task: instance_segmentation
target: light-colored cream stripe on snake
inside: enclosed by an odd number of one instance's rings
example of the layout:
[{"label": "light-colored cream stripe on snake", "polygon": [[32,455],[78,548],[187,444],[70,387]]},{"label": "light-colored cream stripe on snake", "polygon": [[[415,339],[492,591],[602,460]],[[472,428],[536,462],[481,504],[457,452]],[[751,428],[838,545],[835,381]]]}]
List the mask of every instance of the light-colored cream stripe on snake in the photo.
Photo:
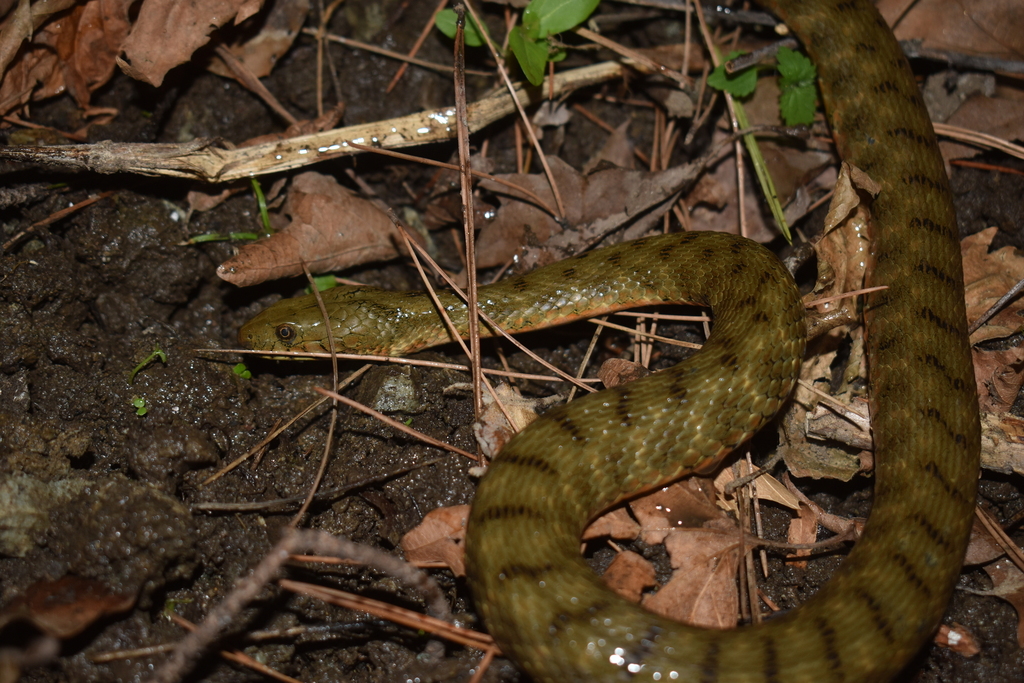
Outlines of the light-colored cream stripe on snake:
[{"label": "light-colored cream stripe on snake", "polygon": [[[804,348],[803,312],[795,288],[774,257],[755,244],[723,235],[694,233],[653,238],[594,252],[481,290],[482,306],[500,323],[515,331],[663,298],[711,305],[716,327],[703,350],[685,363],[627,386],[593,395],[547,413],[507,445],[481,484],[470,517],[466,544],[470,583],[488,628],[504,651],[537,681],[875,681],[892,678],[931,636],[942,615],[960,567],[971,522],[978,468],[979,425],[967,338],[957,228],[944,169],[915,81],[892,35],[868,0],[767,1],[800,37],[818,67],[824,99],[841,154],[880,182],[871,284],[889,287],[868,302],[867,321],[876,469],[875,504],[863,536],[832,580],[804,605],[764,624],[719,633],[691,628],[649,614],[611,593],[580,559],[578,539],[587,519],[616,501],[694,468],[708,466],[767,421],[790,392]],[[340,347],[385,352],[390,342],[367,342],[366,337],[397,321],[400,335],[424,333],[427,341],[401,342],[391,351],[408,351],[445,340],[424,297],[388,294],[368,305],[366,288],[327,294],[332,315],[350,314],[333,324]],[[317,306],[307,297],[274,306],[243,327],[239,339],[253,348],[323,348]],[[465,314],[453,298],[444,303],[464,322]]]}]

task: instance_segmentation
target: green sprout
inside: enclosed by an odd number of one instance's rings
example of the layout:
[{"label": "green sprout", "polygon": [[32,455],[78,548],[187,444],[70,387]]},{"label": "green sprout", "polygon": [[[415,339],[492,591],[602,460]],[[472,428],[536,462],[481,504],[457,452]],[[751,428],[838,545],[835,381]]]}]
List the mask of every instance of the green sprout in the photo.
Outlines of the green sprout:
[{"label": "green sprout", "polygon": [[135,407],[137,416],[145,416],[148,412],[148,402],[144,398],[137,396],[133,396],[130,403]]},{"label": "green sprout", "polygon": [[162,362],[166,364],[167,360],[167,354],[157,347],[154,351],[133,369],[129,377],[129,384],[133,384],[136,375],[143,369],[155,360],[159,359]]},{"label": "green sprout", "polygon": [[240,362],[233,367],[233,373],[246,380],[251,379],[252,375],[251,371],[249,370],[244,362]]}]

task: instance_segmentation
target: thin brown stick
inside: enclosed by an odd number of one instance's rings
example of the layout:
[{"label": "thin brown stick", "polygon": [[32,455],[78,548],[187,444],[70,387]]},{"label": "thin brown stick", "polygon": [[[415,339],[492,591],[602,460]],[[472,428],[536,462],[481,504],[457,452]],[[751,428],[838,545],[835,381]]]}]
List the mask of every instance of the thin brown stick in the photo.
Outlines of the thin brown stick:
[{"label": "thin brown stick", "polygon": [[256,95],[269,107],[290,126],[296,124],[297,120],[263,84],[240,59],[231,53],[225,45],[220,44],[215,47],[215,52],[239,83]]},{"label": "thin brown stick", "polygon": [[455,8],[458,18],[455,41],[454,62],[455,67],[454,78],[457,144],[459,155],[461,200],[462,202],[467,285],[466,289],[468,310],[467,319],[470,350],[469,355],[473,391],[474,413],[478,420],[482,417],[484,408],[483,403],[479,324],[475,238],[473,190],[468,132],[467,98],[465,84],[465,46],[464,41],[465,11],[460,3]]},{"label": "thin brown stick", "polygon": [[429,436],[411,428],[401,422],[387,416],[363,404],[321,387],[314,387],[315,391],[338,401],[348,406],[356,409],[381,421],[395,429],[424,442],[439,448],[459,454],[475,461],[479,461],[478,456]]},{"label": "thin brown stick", "polygon": [[[435,25],[436,15],[448,4],[448,0],[440,0],[414,44],[407,54],[407,58],[412,58],[416,55]],[[386,95],[391,92],[405,73],[408,67],[408,63],[402,63],[385,90]]]},{"label": "thin brown stick", "polygon": [[[524,109],[517,91],[509,75],[503,58],[492,42],[487,32],[483,32],[482,36],[487,44],[497,65],[498,71],[505,84],[512,101],[524,124],[526,134],[530,138],[532,147],[537,151],[538,160],[541,164],[548,179],[557,208],[559,217],[564,217],[566,213],[559,188],[534,131],[532,124]],[[478,25],[484,25],[472,5],[467,3],[466,8]]]},{"label": "thin brown stick", "polygon": [[[219,655],[225,659],[284,683],[303,683],[303,682],[279,672],[238,650],[220,650]],[[170,618],[174,623],[189,632],[194,632],[197,628],[194,623],[175,613],[170,613]]]}]

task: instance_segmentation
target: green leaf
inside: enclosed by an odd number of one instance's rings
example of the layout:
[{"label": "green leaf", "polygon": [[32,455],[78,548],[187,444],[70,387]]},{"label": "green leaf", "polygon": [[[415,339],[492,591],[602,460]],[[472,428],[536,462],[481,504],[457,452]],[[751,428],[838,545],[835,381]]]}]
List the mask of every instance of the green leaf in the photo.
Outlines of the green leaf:
[{"label": "green leaf", "polygon": [[134,368],[130,374],[129,379],[129,384],[133,383],[136,376],[139,372],[152,362],[159,359],[161,362],[166,364],[167,360],[167,354],[158,348],[155,348],[153,352]]},{"label": "green leaf", "polygon": [[144,416],[148,413],[148,406],[147,401],[143,398],[137,396],[133,396],[131,400],[132,405],[136,408],[136,413],[139,417]]},{"label": "green leaf", "polygon": [[600,0],[532,0],[523,12],[522,24],[531,39],[541,39],[573,28],[585,21],[595,10]]},{"label": "green leaf", "polygon": [[778,68],[780,75],[779,83],[780,89],[780,111],[786,125],[810,125],[813,121],[815,109],[816,87],[816,70],[813,64],[806,56],[782,46],[777,53]]},{"label": "green leaf", "polygon": [[251,379],[252,375],[250,370],[249,370],[244,362],[236,364],[233,368],[233,372],[237,375],[244,379]]},{"label": "green leaf", "polygon": [[744,53],[734,51],[726,55],[721,64],[713,70],[707,79],[708,85],[731,94],[735,97],[745,97],[754,91],[757,79],[757,71],[753,66],[734,74],[726,74],[724,66],[724,62],[731,60]]},{"label": "green leaf", "polygon": [[804,86],[797,88],[792,88],[781,90],[779,103],[780,111],[787,126],[810,125],[814,120],[816,92],[814,86]]},{"label": "green leaf", "polygon": [[509,46],[516,57],[524,74],[529,82],[534,85],[540,85],[544,77],[545,68],[548,58],[549,47],[547,41],[535,41],[528,38],[522,26],[515,26],[509,34]]},{"label": "green leaf", "polygon": [[816,78],[816,69],[810,59],[800,53],[785,47],[780,47],[777,54],[778,68],[781,76],[780,87],[785,88],[793,86],[799,86],[814,85]]},{"label": "green leaf", "polygon": [[[335,287],[339,284],[336,277],[333,275],[327,274],[329,275],[314,276],[313,280],[316,285],[318,291],[324,291]],[[313,290],[311,286],[307,286],[305,289],[305,294],[311,294]]]},{"label": "green leaf", "polygon": [[[452,9],[443,9],[435,15],[435,23],[438,29],[448,37],[454,39],[457,27],[457,14]],[[473,47],[478,47],[483,45],[484,41],[482,37],[480,29],[472,17],[467,12],[464,34],[464,41],[466,45]]]}]

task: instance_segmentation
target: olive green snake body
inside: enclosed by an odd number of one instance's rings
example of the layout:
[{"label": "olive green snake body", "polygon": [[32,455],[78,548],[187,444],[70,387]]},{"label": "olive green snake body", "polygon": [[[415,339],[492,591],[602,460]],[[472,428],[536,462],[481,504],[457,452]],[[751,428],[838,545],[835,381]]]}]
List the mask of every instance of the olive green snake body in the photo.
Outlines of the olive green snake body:
[{"label": "olive green snake body", "polygon": [[[766,1],[802,40],[819,70],[822,93],[840,153],[882,185],[874,204],[872,284],[888,287],[867,299],[866,316],[876,477],[873,509],[863,536],[828,584],[801,607],[765,623],[723,632],[691,628],[651,614],[613,594],[579,557],[579,536],[590,517],[618,501],[692,470],[710,467],[772,416],[793,386],[804,349],[804,314],[797,291],[781,265],[763,248],[739,238],[706,232],[661,236],[593,252],[480,289],[481,308],[501,325],[515,331],[663,299],[711,305],[715,330],[700,353],[673,368],[549,411],[505,446],[479,487],[467,530],[467,565],[471,588],[489,630],[505,653],[538,681],[877,681],[892,678],[931,636],[942,615],[961,566],[974,505],[980,435],[966,327],[958,234],[945,172],[916,84],[895,39],[868,0]],[[347,288],[323,295],[332,318],[348,310],[348,321],[333,321],[337,349],[401,354],[448,339],[424,295],[380,294],[368,288]],[[241,329],[240,340],[253,349],[325,349],[316,303],[307,297],[273,306]],[[369,341],[369,336],[392,321],[404,331],[401,343]],[[465,325],[465,308],[452,297],[442,303]],[[426,328],[425,340],[409,341],[406,331]]]}]

